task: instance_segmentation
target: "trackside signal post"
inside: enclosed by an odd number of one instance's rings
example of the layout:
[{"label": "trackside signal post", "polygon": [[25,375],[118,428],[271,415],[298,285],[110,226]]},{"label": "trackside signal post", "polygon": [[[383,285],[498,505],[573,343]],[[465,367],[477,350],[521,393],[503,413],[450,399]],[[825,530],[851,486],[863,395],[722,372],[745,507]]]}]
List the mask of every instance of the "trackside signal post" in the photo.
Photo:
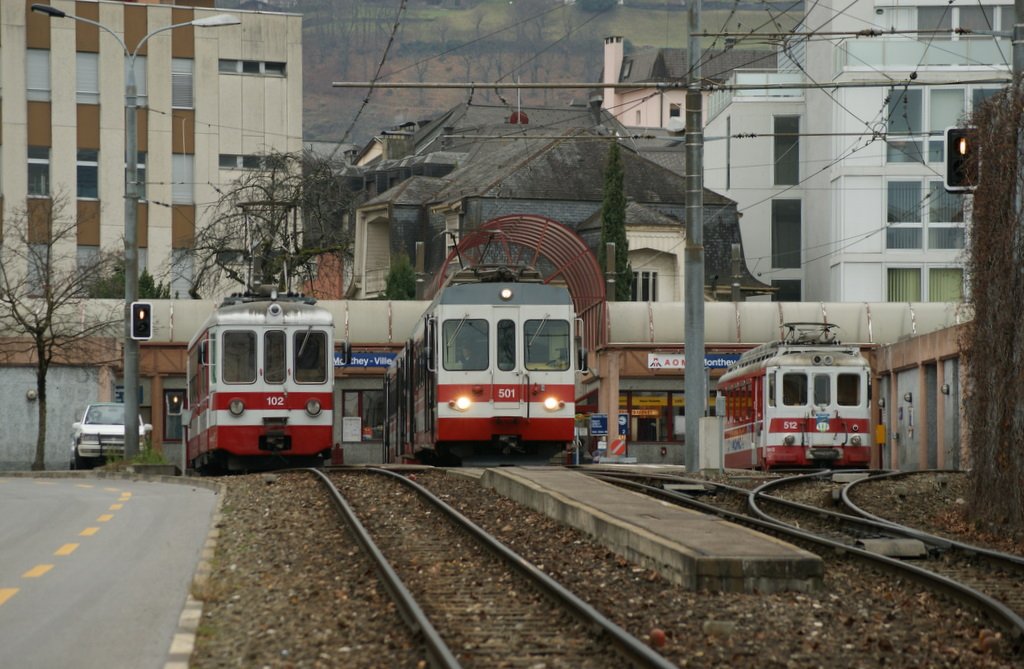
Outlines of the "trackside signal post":
[{"label": "trackside signal post", "polygon": [[973,127],[950,127],[945,130],[944,137],[944,160],[945,168],[944,187],[947,192],[954,193],[961,193],[974,192],[976,185],[973,181],[973,175],[968,174],[968,168],[975,160],[976,142]]}]

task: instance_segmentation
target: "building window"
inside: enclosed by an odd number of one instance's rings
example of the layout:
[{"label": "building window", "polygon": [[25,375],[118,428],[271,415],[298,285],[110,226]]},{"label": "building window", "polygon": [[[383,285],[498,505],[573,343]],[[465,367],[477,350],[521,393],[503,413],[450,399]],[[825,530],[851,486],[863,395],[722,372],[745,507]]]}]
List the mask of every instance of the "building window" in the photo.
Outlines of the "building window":
[{"label": "building window", "polygon": [[286,70],[286,63],[282,62],[276,62],[245,60],[221,59],[219,62],[219,72],[225,74],[253,74],[271,76],[285,76]]},{"label": "building window", "polygon": [[771,286],[777,289],[772,299],[778,302],[798,302],[802,300],[802,284],[800,280],[771,280]]},{"label": "building window", "polygon": [[182,422],[182,411],[185,401],[185,391],[181,389],[164,390],[163,425],[163,441],[168,442],[181,441],[183,435]]},{"label": "building window", "polygon": [[28,49],[26,60],[26,92],[28,101],[50,101],[50,50]]},{"label": "building window", "polygon": [[249,170],[262,169],[264,165],[263,157],[258,155],[220,154],[219,157],[219,169],[245,169]]},{"label": "building window", "polygon": [[641,120],[641,112],[642,111],[638,110],[635,113],[635,124],[636,126],[640,126],[642,125]]},{"label": "building window", "polygon": [[146,167],[147,153],[143,151],[137,153],[136,179],[137,187],[137,194],[141,202],[147,199],[146,193],[147,179],[146,180],[147,171]]},{"label": "building window", "polygon": [[361,441],[379,440],[383,439],[384,413],[384,399],[382,390],[356,390],[352,391],[344,391],[342,401],[343,418],[360,418],[360,437]]},{"label": "building window", "polygon": [[888,104],[888,119],[887,158],[888,162],[903,163],[923,163],[923,151],[922,142],[919,136],[924,132],[922,89],[890,89]]},{"label": "building window", "polygon": [[76,52],[76,101],[80,104],[99,104],[99,90],[98,53]]},{"label": "building window", "polygon": [[678,103],[670,103],[669,108],[669,118],[677,118],[681,117],[682,113],[682,105]]},{"label": "building window", "polygon": [[946,302],[963,301],[963,270],[959,268],[929,268],[928,300],[934,302]]},{"label": "building window", "polygon": [[656,271],[637,271],[632,273],[631,296],[631,301],[646,302],[657,302],[657,282],[658,276]]},{"label": "building window", "polygon": [[654,391],[633,391],[620,392],[619,411],[629,415],[629,441],[634,442],[654,442],[685,441],[685,395],[680,392]]},{"label": "building window", "polygon": [[799,181],[799,116],[775,116],[774,121],[774,185],[797,185]]},{"label": "building window", "polygon": [[193,59],[173,58],[171,75],[172,89],[172,108],[185,109],[194,109],[193,82]]},{"label": "building window", "polygon": [[191,249],[177,248],[172,250],[171,261],[170,296],[175,299],[188,299],[192,288],[193,270],[193,258]]},{"label": "building window", "polygon": [[776,268],[799,268],[801,264],[801,248],[802,244],[801,231],[801,199],[778,199],[772,201],[771,222],[772,266]]},{"label": "building window", "polygon": [[[887,195],[887,213],[886,248],[897,250],[915,249],[952,250],[965,248],[965,236],[963,204],[963,195],[946,193],[940,181],[934,180],[924,183],[919,180],[893,180],[888,182]],[[925,186],[929,190],[926,200],[922,195]]]},{"label": "building window", "polygon": [[937,89],[930,91],[928,98],[929,102],[929,141],[928,158],[929,162],[944,163],[944,129],[958,125],[964,113],[964,90],[960,88],[953,89]]},{"label": "building window", "polygon": [[77,197],[80,199],[98,199],[98,151],[90,149],[79,149],[77,152]]},{"label": "building window", "polygon": [[48,197],[50,193],[50,184],[49,163],[50,151],[49,147],[42,147],[28,146],[28,188],[27,195],[35,197]]},{"label": "building window", "polygon": [[129,63],[134,62],[132,69],[135,78],[136,90],[136,105],[140,107],[145,107],[148,103],[148,86],[145,56],[136,56],[133,62],[127,57],[125,58],[125,80],[127,85],[128,77]]},{"label": "building window", "polygon": [[921,211],[922,207],[921,196],[922,185],[920,181],[894,181],[888,181],[886,244],[887,249],[922,249]]},{"label": "building window", "polygon": [[172,204],[194,204],[193,185],[194,180],[193,171],[194,156],[190,154],[172,154]]},{"label": "building window", "polygon": [[916,302],[921,301],[921,270],[917,268],[888,268],[888,302]]}]

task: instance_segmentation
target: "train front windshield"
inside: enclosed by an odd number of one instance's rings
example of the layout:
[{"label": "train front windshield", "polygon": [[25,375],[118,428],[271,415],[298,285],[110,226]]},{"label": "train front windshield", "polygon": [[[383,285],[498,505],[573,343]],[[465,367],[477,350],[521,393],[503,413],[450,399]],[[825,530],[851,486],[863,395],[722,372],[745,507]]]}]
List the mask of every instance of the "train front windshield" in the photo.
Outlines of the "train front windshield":
[{"label": "train front windshield", "polygon": [[[254,331],[226,331],[223,336],[223,382],[231,384],[251,384],[257,381],[259,352],[257,336]],[[324,383],[327,379],[328,350],[327,335],[324,331],[303,330],[294,333],[292,345],[292,367],[294,380],[299,383]],[[286,380],[288,363],[287,340],[285,331],[272,330],[264,333],[262,345],[262,373],[264,382],[270,384],[283,384]]]},{"label": "train front windshield", "polygon": [[[861,404],[861,373],[847,373],[831,374],[817,373],[809,375],[803,372],[788,372],[782,375],[782,391],[783,405],[801,407],[807,405],[811,398],[815,406],[831,406],[833,402],[833,379],[835,379],[835,403],[840,406],[857,406]],[[769,404],[774,405],[774,393],[769,396]],[[813,398],[808,396],[813,389]]]},{"label": "train front windshield", "polygon": [[[521,338],[525,361],[525,369],[529,371],[564,371],[570,369],[571,331],[569,321],[543,318],[527,320],[523,323]],[[487,369],[489,364],[490,341],[488,331],[488,322],[484,319],[463,319],[446,320],[442,326],[444,369],[451,370],[476,371]],[[504,319],[497,322],[496,333],[497,343],[496,364],[499,370],[510,371],[515,368],[517,325],[513,320]]]}]

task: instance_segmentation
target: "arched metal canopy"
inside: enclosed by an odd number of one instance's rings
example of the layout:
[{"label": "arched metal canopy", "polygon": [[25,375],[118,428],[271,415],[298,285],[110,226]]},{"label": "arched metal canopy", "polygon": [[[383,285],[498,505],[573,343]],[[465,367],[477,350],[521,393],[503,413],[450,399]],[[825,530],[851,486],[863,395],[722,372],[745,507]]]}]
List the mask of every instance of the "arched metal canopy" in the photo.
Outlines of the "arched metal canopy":
[{"label": "arched metal canopy", "polygon": [[516,214],[495,218],[466,234],[445,260],[431,288],[430,299],[445,285],[464,270],[506,267],[513,273],[536,271],[544,283],[564,283],[569,291],[578,314],[584,321],[584,339],[587,347],[595,348],[604,341],[604,319],[605,285],[601,270],[593,254],[583,240],[572,230],[557,221],[543,216]]}]

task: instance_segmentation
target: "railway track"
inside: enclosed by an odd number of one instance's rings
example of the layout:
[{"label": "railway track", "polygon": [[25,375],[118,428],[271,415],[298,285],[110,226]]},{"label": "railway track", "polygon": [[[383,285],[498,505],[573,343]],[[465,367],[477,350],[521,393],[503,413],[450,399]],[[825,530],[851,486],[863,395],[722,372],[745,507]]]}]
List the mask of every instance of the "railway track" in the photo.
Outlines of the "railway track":
[{"label": "railway track", "polygon": [[556,667],[671,667],[675,666],[638,639],[629,634],[414,481],[399,473],[374,469],[355,472],[311,470],[331,496],[334,505],[361,546],[370,555],[409,628],[421,639],[434,667]]},{"label": "railway track", "polygon": [[830,559],[840,556],[862,560],[890,573],[918,582],[984,614],[1003,630],[1018,652],[1024,651],[1024,609],[1021,604],[1024,579],[1024,559],[947,539],[878,519],[851,515],[783,498],[780,492],[785,486],[804,485],[828,474],[772,480],[752,490],[715,482],[664,475],[659,476],[601,473],[599,478],[742,524],[804,546]]}]

